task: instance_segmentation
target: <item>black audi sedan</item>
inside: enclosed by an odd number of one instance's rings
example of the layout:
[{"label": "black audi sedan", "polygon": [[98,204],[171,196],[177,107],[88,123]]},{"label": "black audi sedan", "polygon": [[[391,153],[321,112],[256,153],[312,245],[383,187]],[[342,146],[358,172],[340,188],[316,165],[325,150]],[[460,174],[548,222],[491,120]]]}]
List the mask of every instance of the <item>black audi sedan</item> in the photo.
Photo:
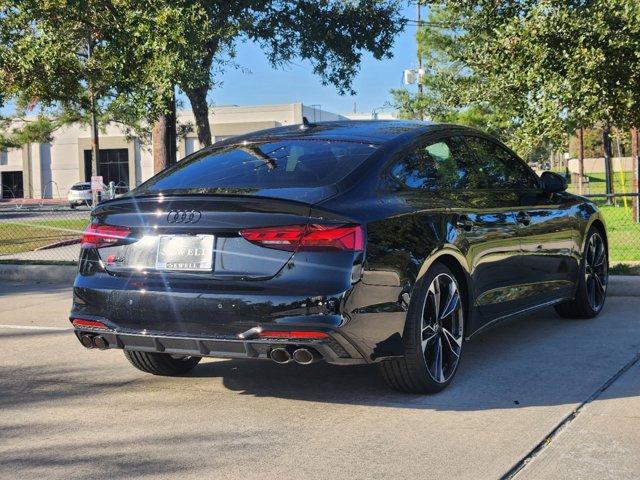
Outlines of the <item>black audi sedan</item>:
[{"label": "black audi sedan", "polygon": [[490,135],[461,126],[399,121],[341,121],[276,128],[230,139],[204,149],[166,169],[121,198],[97,205],[84,235],[70,318],[79,341],[87,348],[119,348],[137,369],[160,376],[188,373],[204,357],[269,359],[279,364],[325,362],[341,365],[377,363],[390,386],[401,391],[423,393],[438,392],[450,383],[460,363],[466,341],[484,329],[504,319],[552,305],[561,317],[592,318],[603,309],[608,281],[607,236],[604,222],[596,206],[584,198],[567,193],[565,179],[551,172],[536,175],[516,154]]}]

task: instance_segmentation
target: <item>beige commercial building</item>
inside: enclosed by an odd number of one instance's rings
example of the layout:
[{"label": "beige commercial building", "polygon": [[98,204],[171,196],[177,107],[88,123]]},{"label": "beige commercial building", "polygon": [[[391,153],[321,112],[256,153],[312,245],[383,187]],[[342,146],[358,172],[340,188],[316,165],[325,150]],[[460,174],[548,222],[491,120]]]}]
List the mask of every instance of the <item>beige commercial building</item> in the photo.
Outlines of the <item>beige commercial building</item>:
[{"label": "beige commercial building", "polygon": [[[75,183],[89,180],[91,159],[90,146],[90,129],[86,126],[75,124],[58,129],[50,143],[34,143],[15,149],[0,152],[0,198],[65,198],[70,187]],[[342,119],[346,117],[299,103],[252,106],[223,106],[211,108],[210,121],[214,143],[229,137],[264,129],[301,123],[304,115],[311,121],[326,121]],[[99,173],[107,184],[111,181],[122,187],[134,187],[153,175],[153,161],[150,146],[135,137],[128,137],[124,129],[115,124],[109,124],[100,134],[100,156]],[[178,158],[182,158],[200,148],[194,126],[193,131],[178,140]],[[196,125],[190,110],[178,111],[178,123]]]}]

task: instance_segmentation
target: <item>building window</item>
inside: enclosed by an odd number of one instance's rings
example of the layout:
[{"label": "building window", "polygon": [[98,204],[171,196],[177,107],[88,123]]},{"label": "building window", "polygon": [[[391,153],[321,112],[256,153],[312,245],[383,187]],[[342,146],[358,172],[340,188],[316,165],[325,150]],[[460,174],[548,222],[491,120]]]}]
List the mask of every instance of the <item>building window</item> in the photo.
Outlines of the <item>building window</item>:
[{"label": "building window", "polygon": [[[108,185],[112,180],[118,188],[129,187],[129,166],[128,149],[101,149],[100,152],[98,166],[98,175],[103,177],[103,184]],[[89,182],[91,179],[91,167],[92,159],[91,150],[84,150],[85,172],[85,181]]]},{"label": "building window", "polygon": [[0,150],[0,166],[3,166],[8,165],[8,154],[7,150]]},{"label": "building window", "polygon": [[0,173],[0,179],[2,194],[2,198],[7,199],[22,198],[24,194],[23,189],[23,175],[21,171],[6,171]]}]

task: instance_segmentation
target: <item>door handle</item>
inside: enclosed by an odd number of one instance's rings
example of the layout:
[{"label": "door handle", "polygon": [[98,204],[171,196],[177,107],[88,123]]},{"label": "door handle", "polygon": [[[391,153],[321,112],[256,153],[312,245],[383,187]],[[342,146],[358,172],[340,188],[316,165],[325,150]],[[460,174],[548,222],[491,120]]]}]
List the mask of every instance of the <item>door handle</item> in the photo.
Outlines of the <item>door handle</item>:
[{"label": "door handle", "polygon": [[466,231],[470,231],[473,227],[474,226],[474,222],[466,215],[459,215],[455,221],[455,225],[459,228],[460,228]]},{"label": "door handle", "polygon": [[531,217],[525,212],[521,211],[517,214],[516,218],[517,222],[524,225],[529,225],[531,221]]}]

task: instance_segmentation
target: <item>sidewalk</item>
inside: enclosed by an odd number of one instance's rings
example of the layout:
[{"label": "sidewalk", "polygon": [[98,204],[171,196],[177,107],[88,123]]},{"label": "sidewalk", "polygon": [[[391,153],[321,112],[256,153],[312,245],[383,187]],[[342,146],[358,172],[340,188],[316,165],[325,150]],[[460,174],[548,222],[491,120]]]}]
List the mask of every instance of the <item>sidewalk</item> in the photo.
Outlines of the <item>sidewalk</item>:
[{"label": "sidewalk", "polygon": [[636,362],[634,366],[629,369],[597,398],[584,406],[574,419],[515,477],[518,479],[542,480],[609,479],[625,479],[634,480],[640,478],[640,362]]}]

